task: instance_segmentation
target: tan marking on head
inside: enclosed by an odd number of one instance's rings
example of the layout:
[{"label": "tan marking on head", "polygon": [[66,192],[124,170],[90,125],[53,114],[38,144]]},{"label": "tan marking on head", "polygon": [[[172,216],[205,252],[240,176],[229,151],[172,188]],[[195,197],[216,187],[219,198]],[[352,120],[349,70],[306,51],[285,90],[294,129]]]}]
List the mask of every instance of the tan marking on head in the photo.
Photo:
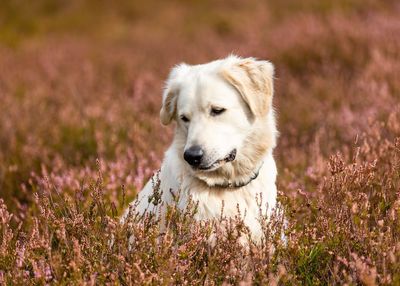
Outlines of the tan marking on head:
[{"label": "tan marking on head", "polygon": [[273,93],[273,79],[274,69],[272,63],[265,61],[258,61],[251,59],[244,59],[237,63],[220,71],[220,75],[234,87],[235,87],[240,94],[254,116],[259,117],[265,116],[269,112],[272,101]]}]

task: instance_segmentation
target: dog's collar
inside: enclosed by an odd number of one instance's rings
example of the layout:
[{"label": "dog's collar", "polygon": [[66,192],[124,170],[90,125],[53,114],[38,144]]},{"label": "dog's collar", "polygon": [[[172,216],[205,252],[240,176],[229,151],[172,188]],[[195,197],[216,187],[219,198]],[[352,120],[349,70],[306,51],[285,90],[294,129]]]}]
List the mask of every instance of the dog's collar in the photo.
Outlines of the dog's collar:
[{"label": "dog's collar", "polygon": [[258,177],[260,171],[262,167],[264,162],[262,161],[258,168],[256,170],[246,181],[241,181],[237,182],[233,181],[234,182],[230,181],[229,180],[223,183],[209,184],[206,181],[207,186],[211,188],[219,188],[232,189],[236,189],[247,186],[249,184]]}]

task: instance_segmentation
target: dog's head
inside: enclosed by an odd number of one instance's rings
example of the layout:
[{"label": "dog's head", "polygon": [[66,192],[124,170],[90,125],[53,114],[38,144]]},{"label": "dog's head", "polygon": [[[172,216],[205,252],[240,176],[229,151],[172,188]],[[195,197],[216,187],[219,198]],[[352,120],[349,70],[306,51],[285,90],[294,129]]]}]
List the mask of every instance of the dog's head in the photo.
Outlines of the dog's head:
[{"label": "dog's head", "polygon": [[174,144],[176,145],[186,165],[196,176],[222,176],[226,177],[237,176],[253,170],[267,152],[274,147],[275,143],[276,132],[272,106],[274,67],[269,61],[259,61],[252,58],[240,58],[232,55],[228,58],[211,62],[207,64],[191,66],[186,64],[179,65],[172,69],[166,84],[163,96],[163,104],[160,112],[161,122],[166,125],[175,120],[177,124]]}]

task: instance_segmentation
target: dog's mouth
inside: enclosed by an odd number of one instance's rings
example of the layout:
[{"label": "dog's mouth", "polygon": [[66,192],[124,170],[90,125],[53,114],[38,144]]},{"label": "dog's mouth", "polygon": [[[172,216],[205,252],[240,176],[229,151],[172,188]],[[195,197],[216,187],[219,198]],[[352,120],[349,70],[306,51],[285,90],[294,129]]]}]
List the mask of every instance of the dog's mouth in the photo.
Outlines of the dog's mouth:
[{"label": "dog's mouth", "polygon": [[211,164],[207,166],[203,166],[201,165],[197,167],[198,170],[207,171],[212,171],[216,169],[222,165],[223,164],[234,161],[236,157],[237,151],[236,149],[233,149],[227,156],[222,159],[217,160]]}]

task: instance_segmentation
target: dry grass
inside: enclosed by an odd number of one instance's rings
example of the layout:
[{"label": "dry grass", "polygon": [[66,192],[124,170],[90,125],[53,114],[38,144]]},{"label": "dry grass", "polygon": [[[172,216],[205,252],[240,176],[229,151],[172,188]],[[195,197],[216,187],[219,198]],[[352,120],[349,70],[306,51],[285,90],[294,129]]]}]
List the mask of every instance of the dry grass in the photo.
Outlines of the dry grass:
[{"label": "dry grass", "polygon": [[[10,0],[0,4],[0,239],[0,284],[189,284],[218,284],[325,285],[329,284],[400,285],[400,78],[400,6],[394,1],[300,1],[285,0],[267,4],[257,1],[150,1],[140,5],[131,1],[104,2],[84,1],[36,1],[32,7]],[[129,225],[121,226],[117,223],[119,214],[160,163],[162,155],[172,136],[172,130],[160,127],[158,116],[162,83],[170,67],[180,61],[199,63],[225,56],[229,52],[269,59],[276,64],[277,73],[275,102],[279,118],[280,140],[275,154],[279,169],[278,183],[282,208],[266,226],[264,244],[243,249],[237,242],[238,235],[247,232],[239,220],[232,221],[227,235],[219,234],[215,247],[211,250],[206,241],[215,228],[212,223],[197,223],[193,221],[194,206],[183,213],[170,208],[168,232],[160,234],[153,218],[133,219]],[[282,229],[282,211],[288,220],[286,229],[287,244],[282,243],[279,234]],[[137,238],[129,251],[128,237],[132,232]]]}]

